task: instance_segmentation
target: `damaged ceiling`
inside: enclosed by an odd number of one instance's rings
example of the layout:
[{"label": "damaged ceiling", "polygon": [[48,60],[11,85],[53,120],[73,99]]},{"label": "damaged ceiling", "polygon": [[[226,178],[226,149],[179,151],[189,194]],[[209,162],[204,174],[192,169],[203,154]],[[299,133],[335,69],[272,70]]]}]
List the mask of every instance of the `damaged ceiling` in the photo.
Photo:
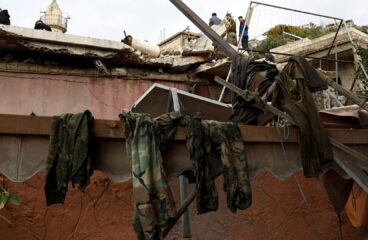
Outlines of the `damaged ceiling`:
[{"label": "damaged ceiling", "polygon": [[[137,67],[142,67],[156,69],[166,69],[167,71],[182,72],[192,70],[193,74],[201,73],[201,76],[212,77],[216,75],[222,76],[227,73],[229,64],[227,59],[221,59],[218,61],[213,61],[213,47],[211,42],[205,36],[201,36],[195,44],[190,54],[184,55],[161,55],[155,58],[142,54],[142,52],[122,42],[92,38],[60,33],[13,26],[0,25],[0,40],[1,44],[0,49],[4,52],[20,53],[26,55],[30,58],[34,57],[34,53],[47,55],[54,59],[63,59],[64,62],[67,59],[80,59],[74,62],[80,63],[84,61],[92,64],[94,60],[99,60],[109,68],[113,68],[126,66]],[[223,27],[220,27],[220,31],[223,31]]]}]

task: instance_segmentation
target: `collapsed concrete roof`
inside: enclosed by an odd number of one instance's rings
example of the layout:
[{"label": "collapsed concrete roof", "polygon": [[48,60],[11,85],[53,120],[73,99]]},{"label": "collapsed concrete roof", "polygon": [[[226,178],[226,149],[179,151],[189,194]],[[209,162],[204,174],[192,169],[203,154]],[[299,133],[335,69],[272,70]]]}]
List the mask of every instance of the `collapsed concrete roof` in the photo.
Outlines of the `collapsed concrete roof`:
[{"label": "collapsed concrete roof", "polygon": [[[296,55],[305,56],[322,57],[326,56],[335,36],[335,32],[310,40],[311,39],[304,39],[289,43],[270,50],[272,52],[286,53]],[[336,47],[333,48],[330,54],[340,53],[351,49],[351,44],[349,38],[348,33],[345,29],[339,31],[336,40]],[[350,33],[354,42],[359,45],[366,48],[368,47],[368,35],[354,28],[350,28]],[[276,55],[275,58],[278,63],[285,62],[289,60],[289,56]]]},{"label": "collapsed concrete roof", "polygon": [[49,54],[54,56],[73,57],[77,57],[81,59],[97,59],[110,62],[116,66],[123,65],[146,67],[152,67],[171,68],[177,71],[184,71],[193,65],[197,65],[206,62],[210,60],[211,54],[203,54],[200,56],[161,56],[157,58],[152,58],[141,53],[130,46],[122,42],[66,34],[13,26],[0,25],[0,50],[11,52],[34,52],[42,54]]}]

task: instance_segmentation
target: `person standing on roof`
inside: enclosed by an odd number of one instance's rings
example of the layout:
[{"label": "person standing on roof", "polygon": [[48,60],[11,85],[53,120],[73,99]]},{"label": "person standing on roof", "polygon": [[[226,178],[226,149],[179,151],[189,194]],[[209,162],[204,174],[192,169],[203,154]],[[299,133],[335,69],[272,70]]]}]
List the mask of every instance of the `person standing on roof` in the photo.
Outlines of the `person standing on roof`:
[{"label": "person standing on roof", "polygon": [[238,17],[239,23],[239,37],[241,40],[241,46],[246,50],[250,49],[249,48],[248,43],[249,39],[248,30],[248,25],[246,25],[245,19],[241,16]]},{"label": "person standing on roof", "polygon": [[46,24],[41,20],[37,20],[35,24],[34,29],[42,30],[51,31],[53,30]]},{"label": "person standing on roof", "polygon": [[275,59],[271,52],[269,51],[268,50],[265,54],[265,60],[272,63],[275,63]]},{"label": "person standing on roof", "polygon": [[8,10],[4,10],[0,9],[0,24],[9,25],[10,25],[10,16],[8,12]]},{"label": "person standing on roof", "polygon": [[213,25],[219,25],[221,23],[221,19],[217,17],[217,14],[216,13],[212,13],[212,16],[209,20],[209,26],[211,27]]},{"label": "person standing on roof", "polygon": [[227,42],[236,46],[237,45],[236,30],[236,23],[230,13],[228,13],[227,12],[225,21],[226,31],[226,40]]}]

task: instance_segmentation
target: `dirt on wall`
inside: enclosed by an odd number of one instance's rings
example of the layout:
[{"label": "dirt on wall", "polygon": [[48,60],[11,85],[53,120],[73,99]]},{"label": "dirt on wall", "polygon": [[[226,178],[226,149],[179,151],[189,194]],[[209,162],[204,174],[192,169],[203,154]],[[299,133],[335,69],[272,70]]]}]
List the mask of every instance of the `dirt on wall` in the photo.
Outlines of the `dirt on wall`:
[{"label": "dirt on wall", "polygon": [[[44,180],[44,173],[40,173],[23,183],[13,183],[4,178],[0,179],[0,184],[21,198],[22,202],[20,206],[9,205],[0,212],[12,221],[11,226],[0,220],[0,240],[34,240],[38,239],[55,240],[106,240],[135,239],[135,235],[131,226],[132,214],[131,183],[113,183],[100,172],[95,172],[85,193],[70,187],[64,204],[46,207],[45,198],[43,190]],[[291,177],[284,181],[277,180],[269,173],[261,173],[252,183],[253,197],[253,204],[249,209],[232,214],[226,207],[226,198],[222,191],[222,184],[220,179],[217,183],[220,197],[220,209],[216,212],[203,215],[196,215],[195,203],[189,207],[193,239],[197,240],[202,239],[221,240],[225,239],[240,240],[274,240],[278,239],[287,240],[318,240],[323,239],[327,240],[340,239],[339,221],[328,200],[323,188],[317,180],[304,178],[301,173],[296,175],[302,185],[309,207],[307,207],[301,196],[295,177]],[[343,238],[351,240],[362,239],[357,232],[343,216],[341,227]],[[181,222],[179,222],[170,234],[167,239],[181,239]],[[178,197],[178,183],[174,182],[172,186],[177,199]]]}]

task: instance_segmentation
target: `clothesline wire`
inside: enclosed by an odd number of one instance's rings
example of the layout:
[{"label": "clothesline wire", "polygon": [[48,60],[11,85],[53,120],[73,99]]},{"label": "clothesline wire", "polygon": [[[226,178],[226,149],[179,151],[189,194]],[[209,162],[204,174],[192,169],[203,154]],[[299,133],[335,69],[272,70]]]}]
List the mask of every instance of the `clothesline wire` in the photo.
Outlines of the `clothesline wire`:
[{"label": "clothesline wire", "polygon": [[[293,176],[298,187],[299,191],[306,206],[308,212],[311,217],[313,223],[314,229],[318,238],[321,240],[323,240],[319,227],[309,204],[307,200],[306,196],[303,189],[302,185],[297,177],[293,171]],[[280,139],[280,141],[284,158],[288,167],[291,172],[292,170],[290,167],[289,162],[287,157],[286,152],[284,145],[283,139],[281,135],[279,127],[277,126],[276,128],[278,132]]]}]

